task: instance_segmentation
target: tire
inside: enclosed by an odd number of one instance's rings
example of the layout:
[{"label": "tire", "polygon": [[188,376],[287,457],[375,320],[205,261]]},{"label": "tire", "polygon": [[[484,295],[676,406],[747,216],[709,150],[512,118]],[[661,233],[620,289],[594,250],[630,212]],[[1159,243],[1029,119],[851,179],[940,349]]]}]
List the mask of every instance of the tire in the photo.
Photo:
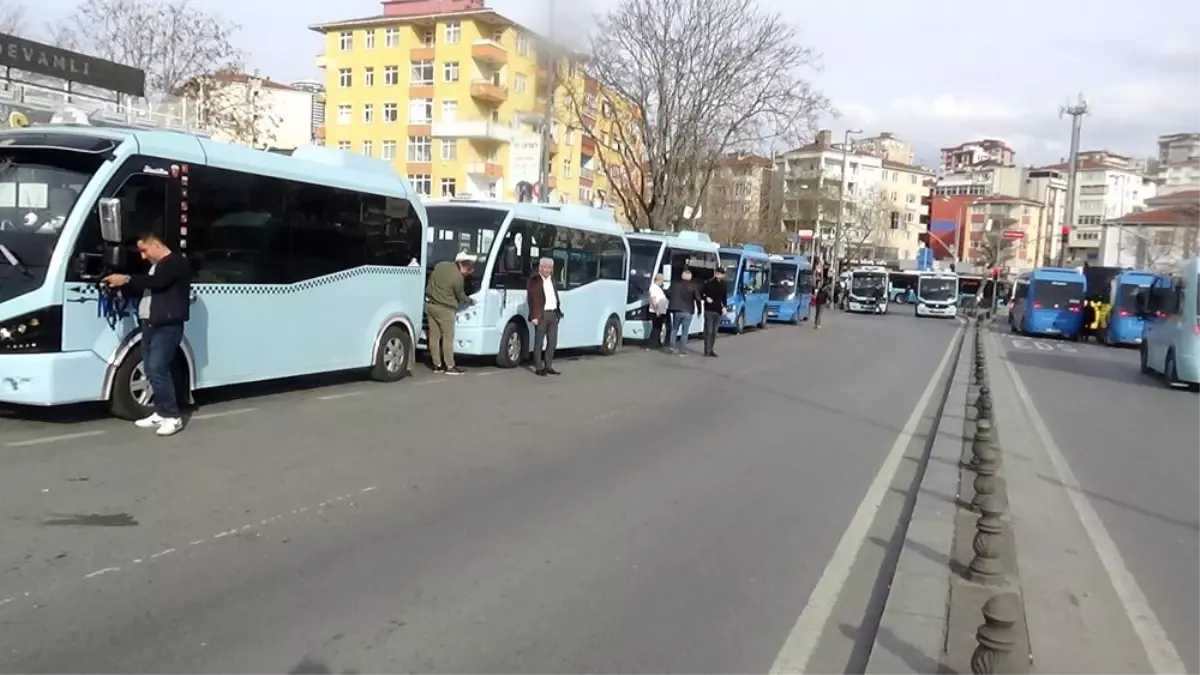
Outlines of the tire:
[{"label": "tire", "polygon": [[498,367],[509,369],[518,367],[524,360],[529,351],[529,339],[527,326],[520,320],[511,320],[505,327],[500,340],[500,348],[496,358]]},{"label": "tire", "polygon": [[381,336],[374,356],[373,365],[370,372],[371,379],[381,382],[396,382],[408,376],[414,351],[412,338],[404,328],[398,325],[392,325],[387,328]]},{"label": "tire", "polygon": [[757,330],[765,330],[768,325],[767,312],[764,307],[759,324],[757,324]]},{"label": "tire", "polygon": [[1144,341],[1140,346],[1139,350],[1140,356],[1140,369],[1143,374],[1152,374],[1153,371],[1149,364],[1148,347]]},{"label": "tire", "polygon": [[744,333],[745,329],[745,317],[744,311],[738,313],[736,320],[734,329],[734,333],[739,335]]},{"label": "tire", "polygon": [[618,317],[614,315],[610,315],[605,325],[602,337],[602,342],[599,348],[599,353],[604,356],[611,356],[617,353],[621,345],[622,339],[622,329],[620,321]]},{"label": "tire", "polygon": [[799,325],[801,322],[801,317],[798,308],[797,308],[790,322],[788,322],[792,325]]},{"label": "tire", "polygon": [[[137,420],[154,413],[153,398],[142,362],[140,342],[131,349],[116,369],[108,402],[109,411],[115,417],[127,420]],[[189,401],[190,395],[186,368],[177,357],[172,363],[173,377],[177,390],[177,400],[182,405]]]},{"label": "tire", "polygon": [[1175,385],[1179,383],[1175,357],[1173,350],[1169,350],[1165,358],[1162,377],[1164,386],[1169,389],[1173,389]]}]

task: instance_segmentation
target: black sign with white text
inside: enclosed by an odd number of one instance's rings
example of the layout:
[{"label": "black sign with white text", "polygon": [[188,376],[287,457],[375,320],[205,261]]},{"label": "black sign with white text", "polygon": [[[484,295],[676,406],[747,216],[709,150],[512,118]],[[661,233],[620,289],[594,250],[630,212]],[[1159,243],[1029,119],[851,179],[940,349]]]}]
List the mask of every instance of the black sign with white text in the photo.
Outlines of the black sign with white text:
[{"label": "black sign with white text", "polygon": [[0,33],[0,65],[42,75],[59,78],[68,81],[139,97],[145,96],[145,73],[141,70],[113,62],[65,50],[48,45]]}]

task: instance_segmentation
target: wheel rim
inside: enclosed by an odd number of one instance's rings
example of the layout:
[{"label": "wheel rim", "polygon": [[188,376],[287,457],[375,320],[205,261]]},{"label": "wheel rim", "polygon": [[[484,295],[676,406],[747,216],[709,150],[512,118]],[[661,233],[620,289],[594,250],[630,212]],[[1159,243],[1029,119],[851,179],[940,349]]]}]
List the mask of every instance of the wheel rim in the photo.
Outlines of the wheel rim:
[{"label": "wheel rim", "polygon": [[616,328],[610,324],[606,330],[605,343],[606,350],[615,351],[616,347]]},{"label": "wheel rim", "polygon": [[130,380],[128,385],[129,391],[134,401],[139,405],[145,407],[149,407],[153,401],[153,395],[143,362],[139,361],[130,374]]},{"label": "wheel rim", "polygon": [[510,362],[517,362],[520,357],[520,350],[521,340],[519,335],[515,330],[510,333],[506,346],[506,353]]},{"label": "wheel rim", "polygon": [[385,342],[383,356],[383,366],[388,372],[395,373],[400,372],[404,365],[405,359],[405,351],[402,340],[398,337],[393,337]]}]

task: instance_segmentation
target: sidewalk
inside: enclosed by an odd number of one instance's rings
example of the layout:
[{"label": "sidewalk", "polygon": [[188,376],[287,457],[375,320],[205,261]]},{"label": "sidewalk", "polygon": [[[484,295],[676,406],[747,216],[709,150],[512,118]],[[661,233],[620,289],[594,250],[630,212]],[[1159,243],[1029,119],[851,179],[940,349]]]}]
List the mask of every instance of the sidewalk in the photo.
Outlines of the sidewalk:
[{"label": "sidewalk", "polygon": [[960,499],[971,500],[974,472],[960,469],[960,461],[971,456],[970,441],[975,432],[973,404],[977,389],[971,383],[975,350],[973,328],[967,334],[937,428],[867,670],[871,673],[970,673],[984,602],[998,592],[1013,591],[1023,602],[1023,616],[1013,632],[1014,653],[1009,665],[1018,673],[1164,673],[1162,659],[1156,672],[1069,494],[1070,480],[1046,480],[1046,476],[1060,476],[1052,456],[1055,451],[989,329],[983,331],[993,405],[993,420],[1002,459],[1000,474],[1007,484],[1000,493],[1008,507],[1002,559],[1007,576],[1003,584],[989,587],[966,579],[978,515],[960,506]]}]

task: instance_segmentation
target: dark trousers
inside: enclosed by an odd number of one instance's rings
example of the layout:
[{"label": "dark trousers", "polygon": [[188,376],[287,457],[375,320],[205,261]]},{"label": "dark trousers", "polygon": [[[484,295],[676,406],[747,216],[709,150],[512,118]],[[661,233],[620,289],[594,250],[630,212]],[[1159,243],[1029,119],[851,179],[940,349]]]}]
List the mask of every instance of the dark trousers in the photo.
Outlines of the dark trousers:
[{"label": "dark trousers", "polygon": [[559,317],[557,311],[545,312],[535,328],[534,361],[535,368],[539,370],[552,369],[557,344]]},{"label": "dark trousers", "polygon": [[648,347],[652,349],[659,349],[664,345],[663,338],[666,329],[668,314],[651,314],[651,332],[648,338]]},{"label": "dark trousers", "polygon": [[817,328],[821,326],[821,321],[823,308],[823,304],[816,304],[814,310],[814,328]]},{"label": "dark trousers", "polygon": [[722,315],[718,312],[706,312],[704,314],[704,325],[703,329],[704,351],[705,354],[714,354],[715,343]]},{"label": "dark trousers", "polygon": [[143,324],[141,347],[141,353],[144,369],[152,391],[155,412],[163,418],[176,418],[180,416],[176,386],[172,370],[172,363],[183,338],[184,324],[175,324],[159,325]]}]

